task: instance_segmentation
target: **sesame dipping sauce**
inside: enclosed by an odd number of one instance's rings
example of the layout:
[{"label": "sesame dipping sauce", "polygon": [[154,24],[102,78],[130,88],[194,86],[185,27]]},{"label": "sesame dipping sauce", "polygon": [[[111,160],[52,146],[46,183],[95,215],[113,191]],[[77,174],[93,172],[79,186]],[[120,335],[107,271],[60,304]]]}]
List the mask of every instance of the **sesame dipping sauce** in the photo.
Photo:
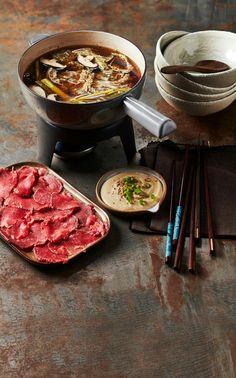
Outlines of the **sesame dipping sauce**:
[{"label": "sesame dipping sauce", "polygon": [[100,199],[104,205],[119,212],[138,212],[147,211],[153,208],[164,199],[166,188],[163,178],[156,173],[152,174],[147,169],[147,172],[138,170],[124,171],[112,175],[103,181],[100,187]]}]

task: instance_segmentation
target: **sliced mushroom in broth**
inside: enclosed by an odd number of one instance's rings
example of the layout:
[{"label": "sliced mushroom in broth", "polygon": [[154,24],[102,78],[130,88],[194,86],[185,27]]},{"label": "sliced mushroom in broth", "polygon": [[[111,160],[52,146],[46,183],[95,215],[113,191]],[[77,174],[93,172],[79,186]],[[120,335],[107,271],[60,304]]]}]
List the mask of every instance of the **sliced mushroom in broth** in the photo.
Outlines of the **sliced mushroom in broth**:
[{"label": "sliced mushroom in broth", "polygon": [[24,75],[24,82],[31,90],[40,95],[54,101],[63,101],[71,103],[86,103],[103,101],[115,97],[128,91],[138,82],[141,76],[140,71],[134,62],[125,55],[115,50],[97,46],[91,46],[87,47],[81,46],[73,47],[55,50],[41,57],[32,63]]}]

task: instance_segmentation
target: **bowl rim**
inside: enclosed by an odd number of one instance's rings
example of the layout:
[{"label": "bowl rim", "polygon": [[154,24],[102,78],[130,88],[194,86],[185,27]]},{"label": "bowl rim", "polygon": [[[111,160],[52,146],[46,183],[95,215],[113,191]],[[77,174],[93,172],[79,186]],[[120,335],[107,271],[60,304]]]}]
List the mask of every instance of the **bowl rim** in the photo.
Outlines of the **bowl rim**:
[{"label": "bowl rim", "polygon": [[[205,101],[222,99],[236,92],[236,84],[231,88],[228,90],[220,92],[214,93],[204,93],[196,92],[189,90],[181,88],[183,87],[178,86],[171,82],[166,79],[162,74],[160,70],[155,70],[155,81],[157,80],[159,83],[161,80],[174,91],[178,91],[184,96],[188,96],[188,95],[192,96],[196,98],[196,100],[199,98],[205,98],[205,100],[201,100],[201,101]],[[219,98],[216,97],[221,97]]]},{"label": "bowl rim", "polygon": [[[175,76],[180,78],[187,82],[188,84],[192,86],[196,86],[196,88],[200,90],[204,90],[203,94],[207,94],[205,91],[208,91],[208,89],[212,89],[217,92],[214,94],[218,94],[222,93],[222,90],[226,92],[232,89],[235,89],[236,91],[236,82],[230,85],[231,86],[221,87],[214,87],[202,84],[198,82],[192,80],[192,78],[187,77],[184,75],[180,73],[176,74],[175,75]],[[154,68],[155,72],[158,71],[162,76],[166,80],[171,84],[174,85],[173,83],[166,78],[166,75],[161,73],[157,61],[157,56],[155,56],[154,63]]]},{"label": "bowl rim", "polygon": [[[218,100],[208,101],[207,102],[203,101],[202,102],[196,101],[190,101],[181,99],[178,97],[174,96],[170,94],[163,88],[159,82],[158,83],[157,89],[159,86],[163,92],[168,96],[174,100],[176,100],[184,104],[189,105],[197,105],[205,107],[208,106],[215,105],[218,103],[219,103],[227,98],[231,97],[235,97],[235,99],[233,99],[231,103],[236,99],[236,93],[234,92],[230,95],[227,96],[223,98]],[[156,84],[157,86],[157,83]]]},{"label": "bowl rim", "polygon": [[[179,37],[174,40],[169,42],[162,52],[162,54],[169,66],[170,65],[165,56],[165,52],[166,48],[176,41],[184,39],[185,40],[188,38],[194,38],[195,36],[202,35],[208,35],[206,34],[212,35],[216,34],[227,35],[231,37],[229,38],[234,38],[236,43],[236,33],[230,31],[218,30],[213,29],[211,30],[203,30],[185,34]],[[233,72],[235,71],[236,73],[236,67],[231,67],[233,68],[230,68],[226,71],[214,73],[201,73],[193,74],[187,73],[187,75],[193,78],[196,77],[203,77],[201,78],[208,77],[216,77],[228,75]]]}]

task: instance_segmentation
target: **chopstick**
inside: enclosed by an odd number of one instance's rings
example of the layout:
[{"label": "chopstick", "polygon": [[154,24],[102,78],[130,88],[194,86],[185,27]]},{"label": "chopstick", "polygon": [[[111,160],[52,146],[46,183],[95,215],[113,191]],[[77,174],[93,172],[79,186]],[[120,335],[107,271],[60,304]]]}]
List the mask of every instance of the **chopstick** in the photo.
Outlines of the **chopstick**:
[{"label": "chopstick", "polygon": [[190,199],[190,192],[192,184],[193,174],[193,167],[191,167],[190,171],[189,180],[188,182],[186,194],[184,207],[182,220],[180,228],[179,236],[177,244],[175,257],[174,264],[173,268],[176,270],[180,270],[182,261],[183,250],[185,239],[185,230],[187,219],[188,210]]},{"label": "chopstick", "polygon": [[196,267],[196,254],[195,235],[195,222],[196,216],[195,218],[196,200],[196,190],[195,192],[197,176],[193,174],[193,184],[192,188],[193,188],[192,192],[191,203],[190,224],[190,228],[189,247],[188,270],[192,273],[195,273]]},{"label": "chopstick", "polygon": [[185,184],[187,172],[189,156],[189,145],[187,145],[185,149],[185,153],[184,162],[181,180],[181,184],[179,198],[178,204],[176,210],[174,226],[173,234],[172,245],[176,245],[177,244],[180,231],[180,228],[183,211],[183,199]]},{"label": "chopstick", "polygon": [[175,179],[175,167],[176,163],[177,162],[173,161],[171,175],[171,184],[170,201],[169,220],[168,222],[167,229],[166,245],[165,262],[166,264],[170,265],[171,261],[172,253],[172,240],[174,224],[173,222],[174,204],[174,199]]},{"label": "chopstick", "polygon": [[203,165],[204,181],[205,199],[206,203],[207,217],[208,236],[209,244],[209,251],[212,255],[215,251],[215,245],[213,227],[212,215],[211,206],[210,195],[209,188],[208,173],[206,163],[206,149],[204,141],[203,144],[202,142],[204,149],[203,160]]},{"label": "chopstick", "polygon": [[200,141],[199,139],[197,150],[197,164],[196,173],[195,192],[195,213],[194,236],[197,241],[200,239],[200,209],[201,203],[200,192],[201,182],[200,184],[201,170],[201,152]]}]

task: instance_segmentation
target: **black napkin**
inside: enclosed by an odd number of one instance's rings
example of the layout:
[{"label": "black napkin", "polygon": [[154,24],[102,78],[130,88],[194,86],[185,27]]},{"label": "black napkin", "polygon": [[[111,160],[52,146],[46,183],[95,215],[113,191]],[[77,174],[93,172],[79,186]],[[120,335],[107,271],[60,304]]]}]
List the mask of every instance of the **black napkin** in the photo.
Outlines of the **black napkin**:
[{"label": "black napkin", "polygon": [[[207,167],[212,214],[213,222],[214,236],[224,238],[236,238],[236,146],[219,146],[219,147],[204,148],[204,155]],[[141,157],[141,164],[156,170],[163,176],[167,184],[167,195],[165,200],[156,214],[146,214],[145,216],[132,219],[130,227],[132,231],[138,232],[162,234],[166,234],[169,213],[170,197],[171,174],[173,159],[176,163],[176,174],[175,197],[177,204],[179,193],[181,176],[185,151],[184,145],[177,145],[169,140],[164,142],[157,142],[151,143],[140,151]],[[201,237],[207,236],[207,222],[203,180],[201,177]],[[196,153],[196,147],[190,147],[190,155],[194,156]],[[188,226],[186,231],[188,234]]]}]

